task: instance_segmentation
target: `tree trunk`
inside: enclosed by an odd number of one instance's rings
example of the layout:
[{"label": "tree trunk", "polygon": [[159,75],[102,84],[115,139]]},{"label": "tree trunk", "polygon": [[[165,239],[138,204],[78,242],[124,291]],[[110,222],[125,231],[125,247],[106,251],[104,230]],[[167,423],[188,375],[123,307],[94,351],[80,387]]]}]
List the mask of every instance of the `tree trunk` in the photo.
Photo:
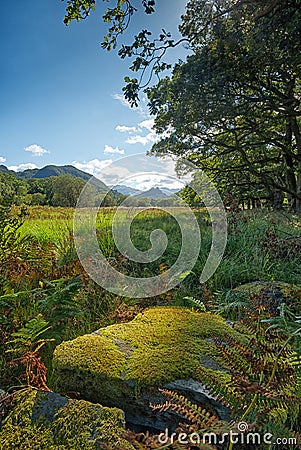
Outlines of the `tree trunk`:
[{"label": "tree trunk", "polygon": [[[296,189],[298,197],[299,196],[301,196],[301,135],[299,126],[296,117],[293,117],[292,122],[292,131],[295,137],[298,158],[297,171],[297,175],[296,179],[297,183]],[[301,211],[301,201],[300,199],[296,199],[296,211]]]},{"label": "tree trunk", "polygon": [[273,210],[277,210],[279,211],[283,209],[284,195],[284,194],[282,191],[278,190],[276,191],[274,191],[272,195],[272,206]]}]

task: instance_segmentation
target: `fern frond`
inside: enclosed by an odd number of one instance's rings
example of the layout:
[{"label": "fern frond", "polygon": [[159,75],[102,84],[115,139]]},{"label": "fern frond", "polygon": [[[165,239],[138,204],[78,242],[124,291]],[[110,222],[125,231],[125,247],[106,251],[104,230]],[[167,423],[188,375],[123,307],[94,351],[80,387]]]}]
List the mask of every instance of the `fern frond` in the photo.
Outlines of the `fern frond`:
[{"label": "fern frond", "polygon": [[[253,365],[242,356],[243,351],[238,348],[238,352],[233,344],[231,347],[225,344],[223,341],[215,336],[212,337],[212,338],[216,346],[221,353],[222,356],[232,370],[236,372],[244,373],[248,373],[249,375],[253,375]],[[253,356],[246,347],[246,351],[249,355],[249,359],[253,359]]]},{"label": "fern frond", "polygon": [[205,431],[214,430],[217,432],[223,432],[225,429],[230,430],[231,424],[227,422],[222,421],[217,417],[201,406],[194,404],[182,395],[170,390],[164,389],[159,389],[160,392],[167,398],[167,402],[163,405],[151,405],[152,409],[156,409],[165,410],[170,409],[180,414],[187,420],[197,427],[195,429]]},{"label": "fern frond", "polygon": [[201,366],[196,367],[196,379],[201,382],[215,399],[227,407],[231,407],[239,401],[239,399],[231,387],[224,383],[219,381],[216,376],[210,373],[205,369]]}]

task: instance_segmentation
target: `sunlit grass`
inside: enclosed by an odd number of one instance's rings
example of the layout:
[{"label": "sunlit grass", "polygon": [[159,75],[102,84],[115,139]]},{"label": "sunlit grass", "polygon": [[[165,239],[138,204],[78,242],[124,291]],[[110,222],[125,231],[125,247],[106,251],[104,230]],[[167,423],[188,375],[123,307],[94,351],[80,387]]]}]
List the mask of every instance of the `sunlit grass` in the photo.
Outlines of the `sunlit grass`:
[{"label": "sunlit grass", "polygon": [[[267,252],[264,245],[267,230],[277,234],[280,239],[300,234],[301,221],[299,216],[293,216],[287,213],[275,213],[254,210],[239,213],[235,217],[229,216],[229,229],[227,246],[221,263],[213,276],[208,282],[212,289],[232,288],[244,283],[257,280],[268,281],[277,280],[300,284],[301,276],[300,260],[295,258],[277,259]],[[147,251],[151,248],[150,235],[153,230],[159,229],[164,231],[168,238],[168,244],[164,253],[159,259],[148,264],[136,263],[121,257],[115,244],[112,229],[113,218],[116,213],[116,208],[101,208],[98,213],[96,222],[97,226],[97,236],[100,248],[103,253],[117,269],[130,275],[148,277],[159,273],[160,265],[164,264],[169,268],[174,264],[179,254],[182,242],[181,230],[175,219],[168,212],[155,208],[144,210],[140,208],[129,208],[119,209],[119,219],[123,222],[136,215],[131,224],[131,239],[134,246],[141,251]],[[73,210],[69,208],[39,208],[31,209],[21,231],[23,235],[30,235],[42,242],[53,242],[63,253],[66,237],[72,235],[73,225]],[[201,232],[201,251],[197,262],[191,273],[184,282],[191,289],[199,289],[199,284],[198,280],[209,253],[211,244],[211,226],[208,226],[208,215],[204,209],[196,212]]]}]

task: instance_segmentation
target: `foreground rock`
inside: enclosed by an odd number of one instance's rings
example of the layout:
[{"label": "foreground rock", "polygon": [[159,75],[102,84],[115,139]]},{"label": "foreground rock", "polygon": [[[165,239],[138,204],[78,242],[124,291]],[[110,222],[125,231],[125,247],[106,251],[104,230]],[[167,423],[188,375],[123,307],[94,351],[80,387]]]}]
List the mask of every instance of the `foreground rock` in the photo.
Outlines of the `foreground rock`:
[{"label": "foreground rock", "polygon": [[56,348],[53,361],[58,387],[63,392],[78,391],[84,399],[110,406],[117,406],[125,411],[127,421],[137,429],[141,426],[156,430],[175,427],[179,418],[171,413],[160,414],[151,410],[148,404],[164,401],[157,389],[159,386],[179,390],[193,401],[204,405],[224,419],[229,418],[229,411],[211,397],[202,384],[193,379],[196,367],[201,364],[218,379],[227,382],[230,378],[228,369],[211,339],[212,334],[222,338],[226,333],[238,338],[242,337],[220,317],[209,313],[197,313],[185,308],[173,307],[159,307],[146,310],[129,323],[113,325],[99,330],[91,335],[82,336],[70,341],[64,342]]},{"label": "foreground rock", "polygon": [[280,305],[284,304],[290,308],[294,313],[298,314],[301,309],[301,288],[295,285],[283,282],[268,282],[256,281],[242,285],[232,290],[232,296],[240,295],[249,301],[253,299],[257,303],[265,307],[268,312],[273,315],[278,315]]},{"label": "foreground rock", "polygon": [[92,404],[83,400],[71,400],[52,392],[46,392],[34,390],[29,390],[18,393],[14,400],[9,412],[0,425],[0,450],[82,450],[106,449],[133,450],[132,446],[123,438],[124,428],[124,414],[120,409],[104,407],[98,404]]}]

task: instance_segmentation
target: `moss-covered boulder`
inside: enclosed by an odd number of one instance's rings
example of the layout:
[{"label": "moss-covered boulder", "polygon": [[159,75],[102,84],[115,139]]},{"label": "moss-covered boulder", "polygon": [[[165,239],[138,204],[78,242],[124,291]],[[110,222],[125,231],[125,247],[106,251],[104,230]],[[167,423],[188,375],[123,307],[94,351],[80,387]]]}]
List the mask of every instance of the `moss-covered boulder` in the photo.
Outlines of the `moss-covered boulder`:
[{"label": "moss-covered boulder", "polygon": [[71,400],[52,392],[46,392],[34,390],[29,390],[18,393],[14,399],[9,412],[0,425],[0,450],[76,450],[114,449],[133,450],[132,445],[123,438],[124,428],[124,414],[120,409],[103,407],[99,404],[92,404],[83,400]]},{"label": "moss-covered boulder", "polygon": [[232,291],[232,295],[241,295],[249,300],[253,298],[257,303],[261,303],[267,310],[270,314],[278,314],[279,312],[278,308],[283,303],[290,307],[296,314],[300,312],[301,308],[301,287],[283,282],[268,282],[256,281],[239,286]]},{"label": "moss-covered boulder", "polygon": [[243,338],[219,316],[208,313],[197,313],[185,308],[175,307],[157,307],[146,310],[129,323],[112,325],[99,330],[90,335],[81,336],[71,341],[64,342],[55,349],[53,364],[58,388],[64,392],[72,390],[78,391],[83,398],[109,406],[117,406],[125,411],[127,420],[133,423],[139,423],[139,417],[144,417],[144,425],[160,429],[165,423],[159,423],[162,417],[150,410],[148,403],[162,400],[156,387],[161,386],[182,389],[187,396],[192,391],[194,401],[203,402],[208,399],[220,416],[227,414],[224,409],[210,397],[202,385],[193,379],[196,367],[201,364],[214,374],[218,378],[226,382],[231,378],[228,369],[211,339],[212,334],[221,338],[227,333],[239,339]]}]

